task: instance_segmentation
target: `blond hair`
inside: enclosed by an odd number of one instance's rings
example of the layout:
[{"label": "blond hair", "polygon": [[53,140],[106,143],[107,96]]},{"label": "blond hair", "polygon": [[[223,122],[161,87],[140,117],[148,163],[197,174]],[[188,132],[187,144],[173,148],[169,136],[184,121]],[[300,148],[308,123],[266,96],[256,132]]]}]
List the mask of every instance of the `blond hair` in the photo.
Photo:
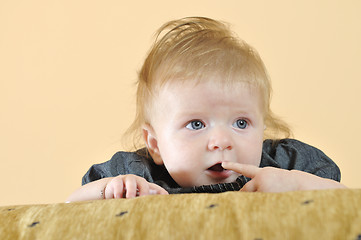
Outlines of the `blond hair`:
[{"label": "blond hair", "polygon": [[264,117],[266,127],[264,138],[268,138],[277,139],[291,136],[291,131],[287,124],[273,114],[270,108],[270,102],[272,90],[270,80],[266,69],[256,50],[236,36],[225,23],[211,19],[202,17],[192,17],[171,21],[165,24],[156,32],[156,39],[147,56],[139,73],[137,85],[136,112],[135,120],[126,133],[126,136],[133,136],[134,149],[144,146],[142,139],[142,126],[146,123],[150,123],[151,114],[154,97],[159,89],[165,84],[171,81],[194,81],[198,82],[205,81],[216,75],[221,77],[211,79],[219,79],[218,84],[227,84],[231,86],[236,82],[246,83],[257,88],[261,92]]}]

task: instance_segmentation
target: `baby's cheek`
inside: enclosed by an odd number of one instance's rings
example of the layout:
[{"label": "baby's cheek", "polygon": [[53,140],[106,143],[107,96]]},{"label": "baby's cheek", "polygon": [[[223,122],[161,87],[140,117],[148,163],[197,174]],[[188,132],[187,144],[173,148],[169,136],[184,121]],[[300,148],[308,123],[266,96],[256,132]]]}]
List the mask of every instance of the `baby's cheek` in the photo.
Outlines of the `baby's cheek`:
[{"label": "baby's cheek", "polygon": [[177,158],[173,163],[173,161],[168,163],[168,167],[166,164],[166,167],[168,171],[171,176],[180,186],[185,187],[194,186],[194,182],[195,180],[200,174],[197,164],[191,161],[187,161],[181,158]]},{"label": "baby's cheek", "polygon": [[194,186],[194,174],[188,171],[184,171],[178,170],[180,171],[171,171],[169,172],[171,176],[176,183],[182,187],[189,187]]},{"label": "baby's cheek", "polygon": [[237,159],[239,160],[236,162],[243,164],[248,164],[253,165],[258,167],[260,165],[262,153],[262,149],[252,149],[252,151],[243,152],[238,154]]}]

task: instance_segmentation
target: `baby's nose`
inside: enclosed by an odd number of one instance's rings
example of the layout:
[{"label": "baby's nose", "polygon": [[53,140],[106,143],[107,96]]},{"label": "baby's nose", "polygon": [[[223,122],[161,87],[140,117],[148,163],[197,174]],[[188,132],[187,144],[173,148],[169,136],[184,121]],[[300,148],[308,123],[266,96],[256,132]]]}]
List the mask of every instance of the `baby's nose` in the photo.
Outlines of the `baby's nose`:
[{"label": "baby's nose", "polygon": [[209,139],[208,145],[208,149],[211,151],[218,150],[230,150],[234,147],[233,146],[232,140],[230,135],[227,131],[220,129],[213,131]]}]

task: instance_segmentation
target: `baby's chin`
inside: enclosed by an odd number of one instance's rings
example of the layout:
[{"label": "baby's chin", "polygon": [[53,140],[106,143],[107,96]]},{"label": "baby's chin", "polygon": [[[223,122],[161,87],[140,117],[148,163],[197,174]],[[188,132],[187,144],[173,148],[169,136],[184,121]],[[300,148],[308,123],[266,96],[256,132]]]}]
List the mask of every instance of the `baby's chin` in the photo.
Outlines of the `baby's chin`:
[{"label": "baby's chin", "polygon": [[204,185],[209,185],[221,183],[230,183],[235,182],[239,175],[240,174],[232,174],[232,175],[225,179],[220,179],[210,182],[212,183],[210,183]]}]

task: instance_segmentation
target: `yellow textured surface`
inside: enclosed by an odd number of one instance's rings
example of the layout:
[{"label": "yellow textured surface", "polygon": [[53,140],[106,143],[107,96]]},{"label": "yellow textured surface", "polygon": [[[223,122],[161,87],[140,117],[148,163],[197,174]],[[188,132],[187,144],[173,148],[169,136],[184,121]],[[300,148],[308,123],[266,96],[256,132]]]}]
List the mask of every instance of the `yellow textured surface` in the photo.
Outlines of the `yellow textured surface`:
[{"label": "yellow textured surface", "polygon": [[0,207],[0,239],[137,239],[264,239],[361,239],[361,189],[343,189],[341,190],[330,190],[278,193],[252,193],[230,192],[218,194],[193,194],[141,197],[129,200],[124,199],[116,200],[103,200],[86,202],[39,205],[10,206]]}]

